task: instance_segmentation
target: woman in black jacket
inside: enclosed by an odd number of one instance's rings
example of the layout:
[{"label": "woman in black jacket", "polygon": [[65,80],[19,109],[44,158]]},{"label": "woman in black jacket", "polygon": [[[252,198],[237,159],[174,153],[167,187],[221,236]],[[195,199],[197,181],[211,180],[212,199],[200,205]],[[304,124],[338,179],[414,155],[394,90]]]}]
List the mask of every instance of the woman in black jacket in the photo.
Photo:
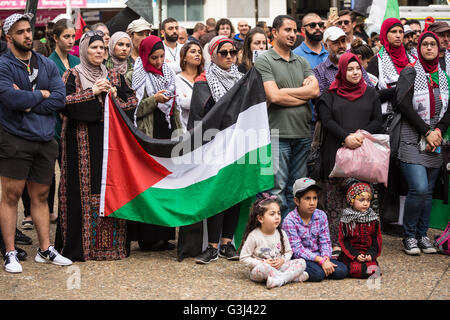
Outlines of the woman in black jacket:
[{"label": "woman in black jacket", "polygon": [[[210,41],[209,52],[211,56],[211,63],[205,72],[197,78],[194,86],[187,129],[192,129],[197,121],[201,121],[216,103],[239,81],[243,74],[239,72],[235,64],[237,55],[237,51],[232,40],[224,36],[216,36]],[[180,261],[184,256],[190,256],[197,251],[196,263],[205,264],[218,259],[218,256],[231,260],[238,260],[239,256],[235,248],[231,242],[238,222],[240,211],[240,204],[236,204],[230,208],[207,219],[208,235],[208,246],[203,252],[197,247],[202,241],[203,221],[192,226],[180,228],[178,256]]]},{"label": "woman in black jacket", "polygon": [[408,184],[408,192],[405,203],[403,223],[404,233],[403,245],[406,253],[412,255],[418,255],[421,251],[425,253],[437,253],[427,236],[429,218],[431,213],[433,192],[443,161],[440,149],[442,138],[450,123],[450,113],[448,109],[449,89],[449,78],[439,65],[439,39],[433,32],[423,32],[418,41],[418,54],[419,58],[414,65],[406,68],[401,72],[395,94],[393,106],[401,113],[402,117],[399,149],[398,156],[401,171]]},{"label": "woman in black jacket", "polygon": [[380,100],[375,89],[368,86],[362,77],[361,64],[357,56],[352,53],[345,53],[339,60],[338,71],[336,79],[331,85],[328,92],[321,97],[317,105],[324,132],[323,141],[321,149],[322,157],[322,164],[321,169],[325,195],[324,204],[328,219],[333,250],[333,259],[340,255],[338,232],[340,217],[345,205],[345,192],[342,184],[345,178],[327,178],[334,167],[337,150],[343,146],[352,150],[360,147],[364,139],[363,135],[355,133],[359,128],[373,134],[380,133],[382,122]]}]

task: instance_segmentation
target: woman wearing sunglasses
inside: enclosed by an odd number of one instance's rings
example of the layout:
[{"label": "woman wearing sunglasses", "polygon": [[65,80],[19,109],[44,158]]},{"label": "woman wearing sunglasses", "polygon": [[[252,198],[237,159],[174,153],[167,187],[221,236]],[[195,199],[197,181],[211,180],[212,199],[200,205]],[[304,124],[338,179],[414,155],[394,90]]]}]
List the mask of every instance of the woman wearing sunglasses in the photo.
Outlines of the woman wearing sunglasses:
[{"label": "woman wearing sunglasses", "polygon": [[125,258],[129,253],[126,244],[127,229],[125,221],[120,219],[100,217],[98,212],[101,186],[104,116],[103,112],[105,99],[109,92],[115,99],[116,105],[121,108],[132,120],[137,103],[134,91],[127,85],[123,76],[114,70],[108,71],[103,63],[106,48],[102,36],[96,33],[88,32],[80,39],[80,64],[64,73],[63,78],[66,90],[66,106],[61,113],[65,116],[63,122],[61,137],[62,153],[59,198],[59,217],[56,234],[55,247],[73,261],[100,260],[113,260]]},{"label": "woman wearing sunglasses", "polygon": [[[239,72],[235,64],[237,56],[237,51],[233,43],[233,40],[225,36],[216,36],[211,40],[209,48],[211,57],[211,63],[204,73],[197,78],[192,95],[191,106],[187,129],[193,129],[195,122],[202,120],[211,109],[241,78],[243,74]],[[238,260],[239,256],[231,242],[238,222],[240,210],[240,205],[238,204],[220,213],[207,219],[208,237],[208,247],[199,255],[202,250],[202,237],[203,222],[180,228],[178,255],[178,259],[181,260],[185,257],[189,256],[198,255],[195,260],[198,264],[206,264],[212,261],[217,260],[219,255],[229,260]],[[185,245],[186,249],[180,246],[180,243]],[[187,249],[188,247],[197,249]]]}]

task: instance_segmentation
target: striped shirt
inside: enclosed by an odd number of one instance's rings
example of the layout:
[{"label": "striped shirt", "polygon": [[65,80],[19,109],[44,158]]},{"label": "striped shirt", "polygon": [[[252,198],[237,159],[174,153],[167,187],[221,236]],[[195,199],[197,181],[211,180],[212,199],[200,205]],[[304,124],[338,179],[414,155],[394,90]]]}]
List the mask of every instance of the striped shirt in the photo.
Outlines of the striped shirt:
[{"label": "striped shirt", "polygon": [[286,233],[295,259],[302,258],[306,260],[313,261],[318,256],[331,256],[331,244],[327,218],[326,214],[322,210],[316,209],[313,214],[309,223],[305,224],[301,218],[296,208],[287,215],[283,222],[282,228]]},{"label": "striped shirt", "polygon": [[[420,137],[418,132],[403,116],[401,124],[401,130],[399,151],[399,155],[398,157],[400,161],[408,163],[421,165],[427,168],[440,168],[442,165],[442,154],[419,151],[418,145],[421,137]],[[433,91],[435,99],[435,115],[431,120],[430,126],[434,128],[439,121],[441,110],[443,105],[440,96],[439,88],[434,88]]]}]

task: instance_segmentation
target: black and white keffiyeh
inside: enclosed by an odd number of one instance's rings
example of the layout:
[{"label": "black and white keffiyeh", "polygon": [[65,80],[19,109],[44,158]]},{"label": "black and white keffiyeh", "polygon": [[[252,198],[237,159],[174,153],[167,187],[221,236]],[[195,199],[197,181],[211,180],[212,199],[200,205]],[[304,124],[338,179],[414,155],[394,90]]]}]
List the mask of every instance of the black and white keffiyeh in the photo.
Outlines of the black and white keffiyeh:
[{"label": "black and white keffiyeh", "polygon": [[212,94],[214,101],[216,102],[223,96],[242,78],[243,74],[239,72],[237,66],[233,64],[231,67],[230,72],[222,69],[214,63],[211,63],[209,67],[206,72],[206,76],[207,82]]},{"label": "black and white keffiyeh", "polygon": [[[395,87],[399,77],[399,74],[388,52],[383,48],[377,56],[378,60],[379,73],[378,82],[378,89],[382,90],[390,88]],[[382,104],[382,110],[383,114],[388,113],[392,111],[392,107],[390,102],[386,102]],[[413,63],[415,60],[413,56],[407,54],[408,60]]]},{"label": "black and white keffiyeh", "polygon": [[[414,67],[416,71],[416,75],[414,84],[413,107],[420,117],[429,125],[431,121],[430,110],[430,92],[428,88],[428,79],[431,75],[427,74],[420,62],[421,61],[417,61]],[[441,113],[440,111],[439,119],[442,119],[448,107],[449,91],[449,87],[446,75],[439,66],[438,74],[439,72],[439,87],[442,104]]]},{"label": "black and white keffiyeh", "polygon": [[[138,57],[135,62],[132,83],[132,87],[136,92],[136,96],[138,100],[138,103],[140,103],[146,92],[147,96],[152,96],[161,90],[167,90],[166,96],[176,96],[176,88],[175,81],[176,81],[175,72],[165,63],[163,64],[162,69],[164,76],[145,71],[140,57]],[[165,103],[158,103],[158,107],[165,115],[170,128],[171,128],[170,115],[173,107],[179,108],[179,104],[176,97]]]},{"label": "black and white keffiyeh", "polygon": [[449,49],[445,51],[445,57],[444,55],[446,66],[446,70],[445,70],[448,76],[449,75],[450,77],[450,49]]},{"label": "black and white keffiyeh", "polygon": [[344,209],[340,221],[343,223],[370,223],[370,222],[379,220],[379,215],[371,208],[364,212],[357,211],[349,207]]}]

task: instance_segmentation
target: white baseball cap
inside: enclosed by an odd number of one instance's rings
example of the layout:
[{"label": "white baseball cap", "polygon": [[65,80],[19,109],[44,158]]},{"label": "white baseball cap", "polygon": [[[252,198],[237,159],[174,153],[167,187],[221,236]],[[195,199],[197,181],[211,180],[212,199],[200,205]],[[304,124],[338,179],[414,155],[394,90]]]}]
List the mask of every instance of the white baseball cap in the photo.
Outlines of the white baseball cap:
[{"label": "white baseball cap", "polygon": [[323,41],[325,42],[328,40],[335,41],[339,39],[340,37],[345,36],[346,36],[345,32],[340,28],[339,27],[331,26],[325,30],[323,37]]},{"label": "white baseball cap", "polygon": [[22,14],[15,13],[7,17],[4,22],[3,26],[3,30],[5,34],[8,34],[9,31],[14,24],[20,20],[28,20],[30,23],[34,16],[32,13],[28,13]]}]

